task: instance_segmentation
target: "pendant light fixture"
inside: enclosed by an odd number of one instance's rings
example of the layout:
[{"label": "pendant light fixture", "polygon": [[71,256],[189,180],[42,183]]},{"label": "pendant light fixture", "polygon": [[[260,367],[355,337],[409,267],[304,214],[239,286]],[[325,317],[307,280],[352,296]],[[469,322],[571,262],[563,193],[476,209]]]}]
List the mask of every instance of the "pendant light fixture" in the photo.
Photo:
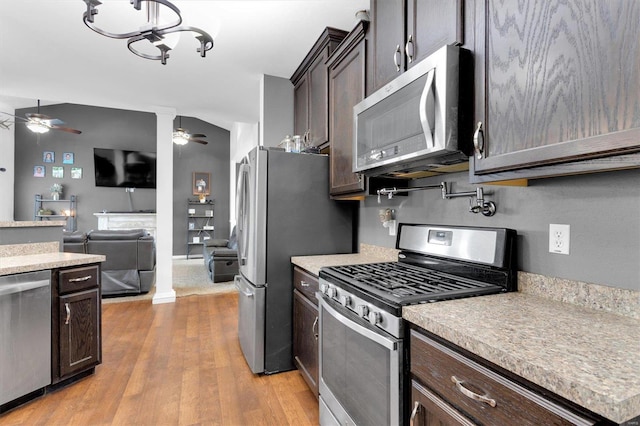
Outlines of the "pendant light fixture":
[{"label": "pendant light fixture", "polygon": [[[167,0],[128,0],[135,10],[140,11],[143,1],[146,5],[146,23],[141,28],[126,32],[109,32],[97,26],[95,22],[98,11],[97,7],[103,3],[97,0],[83,0],[88,7],[82,18],[86,26],[104,36],[119,39],[127,39],[127,46],[131,52],[146,59],[155,60],[160,60],[162,64],[166,65],[167,60],[170,56],[169,52],[174,47],[170,41],[172,35],[176,35],[182,32],[191,32],[200,45],[196,50],[202,58],[206,56],[206,52],[212,49],[214,44],[212,37],[204,31],[196,27],[182,26],[182,19],[180,11],[177,7]],[[170,19],[166,23],[161,20],[161,11],[163,18]],[[151,53],[144,49],[152,46]]]}]

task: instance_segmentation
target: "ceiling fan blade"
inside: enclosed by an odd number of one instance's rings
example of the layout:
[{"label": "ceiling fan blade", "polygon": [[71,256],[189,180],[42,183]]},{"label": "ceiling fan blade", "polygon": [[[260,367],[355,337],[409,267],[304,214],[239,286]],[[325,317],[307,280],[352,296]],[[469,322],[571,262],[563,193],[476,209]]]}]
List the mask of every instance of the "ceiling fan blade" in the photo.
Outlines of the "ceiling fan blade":
[{"label": "ceiling fan blade", "polygon": [[196,138],[206,138],[206,135],[202,134],[192,134],[191,137]]},{"label": "ceiling fan blade", "polygon": [[206,141],[195,139],[189,139],[190,142],[193,142],[205,145],[209,143]]},{"label": "ceiling fan blade", "polygon": [[0,111],[0,114],[4,114],[12,117],[17,118],[24,121],[28,121],[27,119],[23,117],[17,116],[13,114],[8,113]]},{"label": "ceiling fan blade", "polygon": [[79,130],[67,127],[57,126],[54,125],[49,127],[54,130],[59,130],[64,131],[70,133],[79,134],[83,133]]}]

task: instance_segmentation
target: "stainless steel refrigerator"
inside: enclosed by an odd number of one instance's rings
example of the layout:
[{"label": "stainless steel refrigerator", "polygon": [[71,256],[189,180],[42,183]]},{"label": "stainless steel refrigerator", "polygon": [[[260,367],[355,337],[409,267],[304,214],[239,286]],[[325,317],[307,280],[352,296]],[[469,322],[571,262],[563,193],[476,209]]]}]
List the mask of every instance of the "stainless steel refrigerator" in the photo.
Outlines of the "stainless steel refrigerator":
[{"label": "stainless steel refrigerator", "polygon": [[292,342],[292,311],[293,297],[292,266],[290,260],[291,256],[348,253],[353,252],[354,203],[331,200],[329,196],[329,158],[324,155],[288,153],[284,151],[259,147],[252,150],[239,167],[236,200],[239,274],[234,281],[239,292],[239,308],[238,329],[240,346],[252,372],[269,374],[293,369]]}]

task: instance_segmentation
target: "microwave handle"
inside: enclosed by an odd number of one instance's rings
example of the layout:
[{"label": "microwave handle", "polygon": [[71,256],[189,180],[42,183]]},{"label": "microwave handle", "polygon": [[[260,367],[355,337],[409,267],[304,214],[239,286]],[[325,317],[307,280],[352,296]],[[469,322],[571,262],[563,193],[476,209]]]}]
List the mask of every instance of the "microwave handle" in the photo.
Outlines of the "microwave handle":
[{"label": "microwave handle", "polygon": [[430,114],[435,114],[435,97],[433,88],[435,68],[433,68],[427,72],[427,79],[421,96],[419,110],[421,124],[426,138],[426,143],[428,147],[435,147],[433,130],[430,123],[430,118],[432,122],[436,119]]}]

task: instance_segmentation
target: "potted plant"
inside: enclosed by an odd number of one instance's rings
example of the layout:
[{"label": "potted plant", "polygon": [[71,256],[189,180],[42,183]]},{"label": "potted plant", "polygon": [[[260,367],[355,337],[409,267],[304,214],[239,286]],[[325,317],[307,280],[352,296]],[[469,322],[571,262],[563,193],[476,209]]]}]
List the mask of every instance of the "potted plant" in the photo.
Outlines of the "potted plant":
[{"label": "potted plant", "polygon": [[59,200],[61,196],[63,189],[63,188],[62,184],[56,183],[51,186],[50,191],[52,200]]}]

